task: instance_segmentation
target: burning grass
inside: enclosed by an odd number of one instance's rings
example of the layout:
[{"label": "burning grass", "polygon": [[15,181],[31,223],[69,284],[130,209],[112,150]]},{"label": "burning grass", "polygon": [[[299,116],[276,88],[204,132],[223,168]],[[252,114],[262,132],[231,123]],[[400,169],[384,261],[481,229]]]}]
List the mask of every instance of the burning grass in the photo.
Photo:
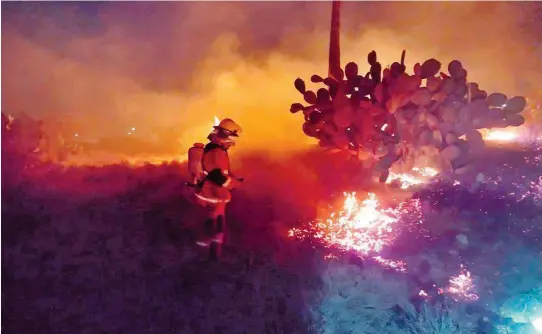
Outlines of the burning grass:
[{"label": "burning grass", "polygon": [[289,231],[290,236],[303,240],[308,238],[322,243],[328,247],[332,247],[344,251],[354,251],[362,256],[372,256],[382,263],[386,263],[391,266],[401,266],[400,264],[385,260],[378,256],[382,249],[391,244],[401,229],[397,227],[402,216],[416,211],[420,202],[414,201],[400,204],[397,208],[383,209],[375,194],[369,193],[365,200],[359,201],[356,197],[356,193],[345,193],[344,207],[341,211],[331,213],[330,218],[316,220],[301,228],[294,228]]},{"label": "burning grass", "polygon": [[[289,231],[289,236],[302,241],[307,239],[343,253],[351,250],[358,256],[371,259],[376,263],[386,268],[390,268],[402,272],[407,272],[408,264],[402,260],[384,259],[381,254],[385,248],[392,246],[398,235],[407,228],[412,228],[412,224],[417,225],[422,224],[423,217],[419,199],[414,199],[402,202],[396,208],[382,208],[375,194],[369,193],[366,199],[359,201],[354,193],[345,194],[344,206],[341,211],[331,213],[330,217],[324,220],[318,220],[308,223],[304,228],[294,228]],[[474,286],[470,274],[462,265],[460,274],[450,277],[448,288],[438,288],[439,294],[446,293],[456,300],[477,300],[478,296],[473,292]],[[337,258],[327,253],[326,258],[330,259]],[[419,295],[426,295],[425,291],[421,290]]]}]

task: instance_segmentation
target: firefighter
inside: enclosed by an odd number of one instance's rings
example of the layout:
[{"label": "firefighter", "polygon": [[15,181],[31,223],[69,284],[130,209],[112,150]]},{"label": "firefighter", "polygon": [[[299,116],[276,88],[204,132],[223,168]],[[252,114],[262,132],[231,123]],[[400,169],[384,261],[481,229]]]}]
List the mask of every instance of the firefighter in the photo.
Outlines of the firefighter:
[{"label": "firefighter", "polygon": [[[198,246],[209,247],[209,261],[217,261],[220,259],[226,226],[225,214],[226,206],[231,200],[231,189],[235,188],[240,185],[243,179],[234,177],[231,173],[228,153],[228,149],[235,145],[235,140],[242,131],[241,127],[228,117],[220,122],[208,136],[209,143],[202,148],[200,144],[195,144],[192,149],[192,156],[197,157],[201,157],[201,166],[190,172],[194,176],[193,181],[199,181],[196,186],[195,196],[199,204],[206,209],[207,216],[204,227],[205,229],[205,238],[197,242]],[[189,152],[189,165],[197,166],[196,162],[190,160],[190,150]],[[194,154],[199,151],[202,154]]]}]

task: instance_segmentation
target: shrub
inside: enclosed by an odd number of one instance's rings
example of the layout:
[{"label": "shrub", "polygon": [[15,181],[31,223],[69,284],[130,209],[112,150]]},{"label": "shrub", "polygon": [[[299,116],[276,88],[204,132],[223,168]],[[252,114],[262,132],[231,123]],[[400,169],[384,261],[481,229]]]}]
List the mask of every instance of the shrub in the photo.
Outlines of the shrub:
[{"label": "shrub", "polygon": [[355,266],[336,263],[331,263],[323,274],[324,289],[320,298],[320,304],[311,310],[315,321],[314,331],[318,333],[363,333],[367,334],[404,333],[429,333],[433,334],[446,333],[475,333],[475,319],[467,314],[463,308],[456,304],[438,304],[434,307],[425,302],[418,311],[410,301],[409,295],[412,290],[407,281],[400,276],[392,275],[378,268],[369,268],[361,269]]},{"label": "shrub", "polygon": [[465,309],[456,303],[450,305],[442,304],[438,304],[431,306],[427,304],[423,304],[418,312],[411,307],[407,310],[408,318],[404,323],[402,333],[421,334],[451,334],[476,333],[476,319],[465,312]]}]

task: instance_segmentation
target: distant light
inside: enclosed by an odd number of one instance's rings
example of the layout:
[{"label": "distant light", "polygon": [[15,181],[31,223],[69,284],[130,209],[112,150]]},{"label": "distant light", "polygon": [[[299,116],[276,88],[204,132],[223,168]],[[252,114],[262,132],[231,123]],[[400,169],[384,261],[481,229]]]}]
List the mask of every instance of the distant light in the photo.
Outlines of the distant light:
[{"label": "distant light", "polygon": [[381,128],[382,131],[384,131],[388,126],[387,122],[386,124],[384,124]]},{"label": "distant light", "polygon": [[75,133],[74,136],[77,137],[80,135],[77,133]]},{"label": "distant light", "polygon": [[137,129],[134,127],[132,127],[131,130],[134,131]]},{"label": "distant light", "polygon": [[128,131],[128,135],[131,135],[133,133],[129,132]]},{"label": "distant light", "polygon": [[531,323],[536,331],[540,333],[542,333],[542,316],[534,319]]}]

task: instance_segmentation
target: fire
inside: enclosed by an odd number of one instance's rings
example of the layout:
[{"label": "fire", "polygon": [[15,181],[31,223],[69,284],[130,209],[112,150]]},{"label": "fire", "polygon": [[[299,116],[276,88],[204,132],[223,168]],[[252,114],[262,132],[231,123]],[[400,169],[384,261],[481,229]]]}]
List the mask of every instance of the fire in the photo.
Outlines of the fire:
[{"label": "fire", "polygon": [[478,299],[480,297],[475,293],[473,292],[474,286],[469,270],[468,272],[462,265],[461,268],[461,272],[459,275],[451,277],[449,280],[450,286],[445,290],[450,293],[455,300],[469,300],[473,301]]},{"label": "fire", "polygon": [[381,265],[385,267],[391,268],[401,272],[406,272],[406,263],[402,261],[396,261],[382,258],[381,256],[374,256],[373,259],[374,260]]},{"label": "fire", "polygon": [[[153,157],[137,158],[127,159],[127,162],[132,165],[155,164],[161,164],[167,162],[175,162],[182,163],[188,160],[188,154],[184,154],[179,156],[157,156]],[[217,116],[213,116],[213,127],[211,127],[210,132],[214,131],[214,127],[220,125],[220,120]],[[205,138],[207,134],[202,134],[201,138]],[[131,129],[134,130],[136,129]]]},{"label": "fire", "polygon": [[529,126],[511,129],[501,130],[490,130],[486,131],[483,137],[485,141],[493,142],[506,143],[513,143],[511,142],[520,143],[536,143],[542,141],[542,135],[537,134],[536,130],[529,130]]},{"label": "fire", "polygon": [[399,182],[401,189],[407,189],[413,186],[426,183],[428,181],[439,173],[437,169],[429,167],[418,168],[416,167],[411,170],[415,173],[414,174],[404,173],[395,173],[391,172],[386,183],[389,184],[396,182]]},{"label": "fire", "polygon": [[169,163],[174,162],[181,163],[186,162],[188,158],[188,154],[184,154],[180,156],[156,156],[141,158],[128,158],[124,161],[133,166],[138,166],[147,164],[158,165],[165,163]]},{"label": "fire", "polygon": [[427,298],[429,296],[423,289],[421,290],[420,290],[418,294],[420,297]]},{"label": "fire", "polygon": [[[301,228],[294,228],[289,231],[289,236],[302,240],[309,239],[320,242],[326,247],[335,248],[341,251],[354,251],[362,257],[368,257],[380,265],[401,272],[407,272],[407,262],[392,260],[383,258],[380,253],[384,248],[394,242],[400,231],[400,223],[403,217],[420,217],[414,213],[420,212],[419,201],[409,201],[401,203],[398,207],[389,209],[382,208],[375,194],[369,193],[366,199],[359,201],[354,193],[344,193],[345,197],[342,210],[330,214],[329,218],[314,221]],[[475,287],[470,272],[461,264],[461,270],[458,275],[450,277],[448,287],[436,287],[439,294],[449,294],[454,300],[475,301],[480,297],[474,292]],[[427,178],[434,177],[438,172],[430,167],[423,169],[414,169],[414,171]],[[430,298],[429,294],[423,290],[419,290],[419,296],[423,298]],[[338,258],[332,253],[328,253],[323,257],[328,260]],[[403,174],[402,179],[408,179]]]},{"label": "fire", "polygon": [[517,132],[513,130],[489,130],[484,137],[484,140],[488,141],[503,142],[513,142],[518,140],[519,136]]},{"label": "fire", "polygon": [[[166,163],[183,163],[187,161],[188,157],[187,153],[181,154],[157,155],[134,156],[118,155],[113,156],[104,152],[100,152],[91,156],[87,155],[80,155],[71,157],[68,161],[61,162],[63,166],[93,166],[108,165],[118,163],[127,164],[131,166],[141,166],[149,164],[154,165],[160,165]],[[220,120],[217,116],[213,116],[213,127],[209,130],[210,132],[214,131],[214,126],[218,126],[220,124]],[[204,133],[204,128],[197,129],[201,140],[205,139],[208,133]],[[128,135],[132,135],[136,131],[136,127],[132,127]],[[77,138],[78,133],[74,134]]]},{"label": "fire", "polygon": [[[377,255],[385,246],[390,244],[395,239],[397,232],[394,227],[400,219],[402,214],[407,211],[402,205],[394,209],[382,209],[375,194],[369,193],[368,198],[359,202],[355,193],[345,193],[345,198],[343,209],[336,213],[332,213],[328,219],[311,222],[307,227],[300,229],[291,229],[288,234],[301,239],[310,238],[317,239],[329,247],[336,247],[344,251],[352,250],[362,255]],[[375,258],[376,261],[383,263],[392,263],[381,258]],[[402,267],[398,262],[391,266]]]}]

